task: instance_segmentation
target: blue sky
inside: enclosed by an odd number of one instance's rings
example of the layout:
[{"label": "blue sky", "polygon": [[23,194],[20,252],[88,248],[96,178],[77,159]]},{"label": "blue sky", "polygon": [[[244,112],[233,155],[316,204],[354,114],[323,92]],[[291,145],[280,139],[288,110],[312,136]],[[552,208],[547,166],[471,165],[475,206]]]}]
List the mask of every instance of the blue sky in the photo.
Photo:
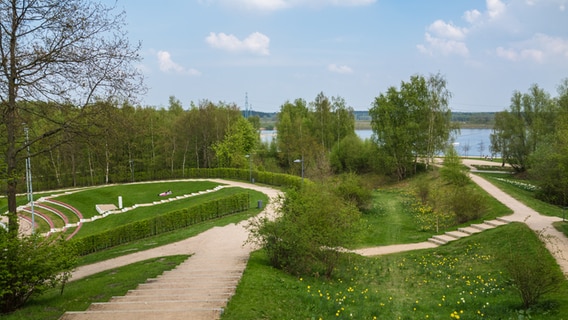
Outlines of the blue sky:
[{"label": "blue sky", "polygon": [[568,0],[489,0],[485,1],[411,0],[118,0],[117,7],[126,11],[129,37],[132,43],[141,42],[143,61],[139,67],[143,72],[150,91],[140,99],[143,105],[167,107],[169,95],[178,98],[185,107],[205,99],[215,102],[235,103],[244,109],[246,92],[249,104],[255,111],[274,112],[284,103],[300,97],[311,103],[320,91],[327,96],[340,96],[355,110],[367,110],[378,95],[416,74],[427,76],[438,72],[445,76],[453,96],[450,105],[452,110],[466,112],[502,111],[507,108],[514,89],[525,93],[534,82],[556,97],[556,88],[561,80],[568,77]]}]

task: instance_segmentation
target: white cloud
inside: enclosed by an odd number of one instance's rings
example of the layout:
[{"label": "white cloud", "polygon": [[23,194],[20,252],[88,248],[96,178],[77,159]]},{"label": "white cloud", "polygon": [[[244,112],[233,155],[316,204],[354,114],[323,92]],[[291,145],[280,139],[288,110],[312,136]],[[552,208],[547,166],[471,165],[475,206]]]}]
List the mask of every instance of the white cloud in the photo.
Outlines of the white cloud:
[{"label": "white cloud", "polygon": [[487,10],[490,19],[495,19],[502,15],[505,11],[506,9],[506,5],[502,2],[499,0],[486,0]]},{"label": "white cloud", "polygon": [[441,20],[437,20],[428,27],[429,31],[439,37],[450,39],[459,40],[464,39],[467,32],[467,28],[460,28],[455,26],[451,23],[447,23]]},{"label": "white cloud", "polygon": [[482,16],[481,12],[475,9],[473,10],[469,10],[464,13],[464,19],[468,22],[472,24],[477,22],[480,18]]},{"label": "white cloud", "polygon": [[345,65],[339,66],[335,64],[331,64],[329,65],[328,66],[328,70],[335,73],[344,74],[348,74],[353,73],[353,69]]},{"label": "white cloud", "polygon": [[200,0],[200,3],[205,4],[219,4],[225,6],[234,7],[248,10],[270,12],[286,9],[297,7],[314,7],[337,6],[366,6],[374,3],[378,0]]},{"label": "white cloud", "polygon": [[469,53],[469,50],[464,42],[448,39],[434,37],[428,33],[426,33],[425,38],[427,45],[416,45],[420,52],[433,56],[439,53],[444,56],[454,55],[458,55],[466,57]]},{"label": "white cloud", "polygon": [[160,70],[164,72],[172,72],[181,74],[185,74],[195,76],[201,75],[200,71],[193,69],[187,69],[173,61],[169,52],[165,51],[158,51],[157,56]]},{"label": "white cloud", "polygon": [[238,39],[236,36],[223,33],[217,33],[211,32],[205,41],[212,47],[232,52],[243,52],[243,51],[261,55],[269,55],[269,49],[270,39],[264,34],[257,32],[251,34],[243,40]]},{"label": "white cloud", "polygon": [[496,52],[497,56],[507,60],[518,62],[519,61],[530,61],[542,63],[549,59],[553,59],[558,56],[561,59],[568,59],[568,40],[557,37],[553,37],[543,34],[537,34],[531,38],[531,39],[513,44],[511,48],[497,47]]}]

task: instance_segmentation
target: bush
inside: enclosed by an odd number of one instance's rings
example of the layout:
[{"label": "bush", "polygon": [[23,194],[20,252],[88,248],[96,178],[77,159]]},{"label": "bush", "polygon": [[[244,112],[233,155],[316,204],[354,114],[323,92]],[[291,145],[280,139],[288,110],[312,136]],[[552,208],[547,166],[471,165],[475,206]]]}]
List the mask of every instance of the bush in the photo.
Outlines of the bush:
[{"label": "bush", "polygon": [[[533,233],[534,236],[521,239],[511,239],[508,256],[504,257],[504,266],[511,277],[511,283],[518,292],[524,309],[528,309],[532,306],[536,305],[544,294],[558,290],[564,279],[563,275],[551,267],[557,265],[554,260],[544,246],[540,244],[537,235]],[[534,245],[528,245],[527,242],[538,243]]]},{"label": "bush", "polygon": [[44,238],[38,235],[15,237],[0,227],[0,313],[10,313],[25,304],[30,297],[39,295],[49,288],[53,288],[59,285],[63,286],[70,276],[72,270],[76,264],[76,254],[72,245],[60,238]]},{"label": "bush", "polygon": [[339,248],[349,241],[355,233],[355,229],[359,218],[359,213],[355,206],[335,194],[330,188],[323,185],[306,185],[301,189],[296,189],[289,191],[284,199],[280,199],[279,217],[274,220],[270,220],[266,217],[255,220],[251,225],[251,237],[249,241],[259,245],[266,251],[272,265],[294,275],[324,275],[330,278],[341,256]]},{"label": "bush", "polygon": [[369,211],[372,205],[372,191],[364,186],[361,178],[357,175],[353,173],[345,173],[338,176],[330,182],[334,185],[334,192],[345,200],[353,204],[361,211]]}]

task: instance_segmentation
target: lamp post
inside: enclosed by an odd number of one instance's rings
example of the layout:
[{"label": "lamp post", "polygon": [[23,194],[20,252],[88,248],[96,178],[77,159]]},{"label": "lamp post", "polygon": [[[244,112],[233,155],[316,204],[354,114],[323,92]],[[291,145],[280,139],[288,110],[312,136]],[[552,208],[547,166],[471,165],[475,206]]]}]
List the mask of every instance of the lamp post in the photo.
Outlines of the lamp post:
[{"label": "lamp post", "polygon": [[245,155],[246,159],[247,157],[249,161],[249,180],[252,184],[253,183],[252,178],[252,165],[251,161],[252,157],[250,154]]},{"label": "lamp post", "polygon": [[27,198],[30,204],[31,212],[31,230],[32,234],[35,233],[35,221],[34,204],[32,184],[31,166],[30,153],[29,140],[28,127],[26,126],[24,130],[26,137],[27,156],[26,161],[26,172],[27,194]]},{"label": "lamp post", "polygon": [[301,170],[302,184],[304,181],[304,159],[303,154],[301,159],[298,159],[294,160],[294,163],[301,163]]}]

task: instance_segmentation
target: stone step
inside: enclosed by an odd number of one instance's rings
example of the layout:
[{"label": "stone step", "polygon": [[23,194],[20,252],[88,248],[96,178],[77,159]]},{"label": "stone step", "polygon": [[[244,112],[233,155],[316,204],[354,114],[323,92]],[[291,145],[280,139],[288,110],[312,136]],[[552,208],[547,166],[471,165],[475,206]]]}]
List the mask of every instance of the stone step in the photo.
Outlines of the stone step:
[{"label": "stone step", "polygon": [[181,269],[176,269],[165,271],[162,275],[157,277],[173,276],[182,275],[188,274],[186,275],[193,275],[197,276],[204,275],[206,276],[219,274],[230,275],[241,275],[246,267],[244,264],[241,268],[228,268],[216,270],[210,269],[201,269],[197,270],[188,268],[187,270]]},{"label": "stone step", "polygon": [[207,308],[220,308],[225,306],[227,302],[227,299],[214,299],[210,300],[200,300],[180,301],[176,300],[172,301],[137,301],[131,302],[127,301],[123,302],[115,302],[93,303],[90,306],[86,311],[132,311],[151,310],[174,311],[182,311],[194,308],[200,309]]},{"label": "stone step", "polygon": [[[211,287],[210,283],[206,282],[196,283],[189,282],[175,283],[165,283],[158,282],[154,283],[144,283],[139,285],[137,288],[141,290],[146,289],[202,289]],[[216,284],[216,287],[222,288],[226,287],[235,288],[236,283],[232,282],[226,282],[224,283],[220,282]]]},{"label": "stone step", "polygon": [[496,220],[488,220],[484,221],[484,223],[492,226],[496,227],[508,224],[508,222],[505,222],[500,220],[494,219]]},{"label": "stone step", "polygon": [[483,223],[479,224],[473,224],[469,227],[475,228],[481,231],[483,231],[495,228],[495,226],[489,224]]},{"label": "stone step", "polygon": [[507,223],[507,224],[512,222],[512,221],[503,217],[497,217],[496,220],[498,220],[502,222]]},{"label": "stone step", "polygon": [[164,320],[185,320],[189,319],[194,320],[204,320],[219,319],[223,311],[223,308],[215,308],[207,309],[195,309],[183,311],[157,311],[149,310],[127,311],[122,312],[118,311],[95,311],[73,312],[66,312],[59,320],[107,320],[111,319],[130,320],[153,320],[157,319]]},{"label": "stone step", "polygon": [[196,300],[219,299],[229,299],[232,295],[232,293],[227,292],[204,294],[199,292],[182,294],[168,294],[164,292],[161,294],[147,295],[139,294],[135,295],[133,294],[128,294],[124,296],[113,296],[109,302],[138,302],[151,300],[158,301],[168,301]]},{"label": "stone step", "polygon": [[177,283],[194,283],[196,284],[205,282],[208,283],[227,283],[238,282],[241,277],[239,276],[221,276],[218,275],[210,277],[204,276],[192,277],[188,276],[174,277],[172,276],[148,279],[146,283],[162,283],[167,284],[172,283],[176,284]]},{"label": "stone step", "polygon": [[203,289],[204,288],[154,288],[150,287],[146,288],[138,288],[134,290],[129,290],[127,294],[131,296],[134,295],[147,296],[152,295],[156,296],[161,295],[167,295],[190,294],[197,294],[208,295],[233,293],[237,287],[234,286],[227,286],[223,287],[219,287]]},{"label": "stone step", "polygon": [[444,234],[452,237],[456,239],[458,239],[469,236],[471,234],[464,232],[463,232],[459,230],[455,231],[449,231]]},{"label": "stone step", "polygon": [[447,243],[448,242],[446,242],[439,240],[438,240],[434,238],[429,238],[428,241],[429,242],[433,243],[437,245],[443,245]]},{"label": "stone step", "polygon": [[470,235],[481,232],[483,230],[469,226],[467,227],[463,227],[458,229],[458,231],[469,234]]},{"label": "stone step", "polygon": [[439,241],[443,244],[445,244],[452,241],[457,240],[454,237],[442,234],[443,235],[436,235],[431,238]]}]

